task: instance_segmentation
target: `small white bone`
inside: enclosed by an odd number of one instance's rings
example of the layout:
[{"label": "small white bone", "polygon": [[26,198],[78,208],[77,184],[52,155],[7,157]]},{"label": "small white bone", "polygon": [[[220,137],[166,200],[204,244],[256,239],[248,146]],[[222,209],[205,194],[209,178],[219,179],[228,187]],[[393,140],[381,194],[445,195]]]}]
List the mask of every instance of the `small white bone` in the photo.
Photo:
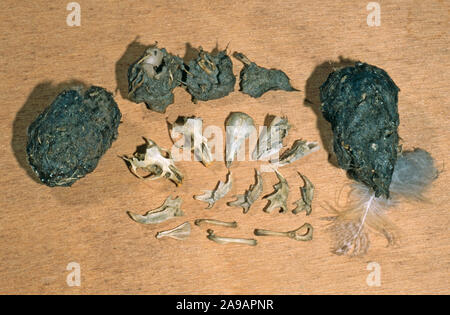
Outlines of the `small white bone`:
[{"label": "small white bone", "polygon": [[231,165],[242,144],[250,135],[255,129],[254,121],[250,116],[244,113],[240,112],[232,112],[227,118],[225,123],[226,129],[226,166],[228,169]]},{"label": "small white bone", "polygon": [[311,142],[299,139],[293,143],[292,147],[283,152],[278,161],[270,161],[276,166],[283,166],[291,163],[311,153],[318,151],[320,148],[317,142]]},{"label": "small white bone", "polygon": [[[309,223],[305,223],[305,224],[298,228],[294,230],[286,232],[280,232],[261,229],[256,229],[254,230],[254,234],[258,236],[276,236],[287,237],[293,239],[297,241],[308,241],[312,240],[313,236],[313,228]],[[305,229],[306,227],[306,233],[302,234],[299,232]]]},{"label": "small white bone", "polygon": [[232,186],[232,175],[230,171],[227,176],[227,180],[225,183],[221,181],[219,181],[217,187],[213,190],[204,190],[204,194],[202,195],[198,195],[194,196],[194,199],[201,201],[207,202],[208,204],[207,210],[213,207],[216,202],[222,198],[231,190]]},{"label": "small white bone", "polygon": [[[122,158],[129,163],[129,170],[137,177],[143,179],[150,179],[152,180],[160,178],[167,178],[173,181],[177,185],[182,184],[183,176],[181,173],[176,167],[170,153],[166,150],[159,147],[154,141],[144,138],[146,142],[146,149],[144,154],[140,153],[135,153],[132,159],[122,155]],[[137,169],[143,169],[149,173],[149,175],[143,177],[137,173]]]},{"label": "small white bone", "polygon": [[183,240],[187,239],[190,235],[191,231],[191,226],[189,222],[186,222],[172,229],[165,231],[158,232],[156,235],[156,238],[161,239],[159,238],[168,237],[173,238],[179,240]]},{"label": "small white bone", "polygon": [[242,207],[244,214],[248,212],[251,206],[260,196],[263,190],[263,182],[261,174],[255,169],[256,180],[255,184],[252,184],[249,188],[244,194],[235,195],[236,201],[228,202],[227,205],[237,207]]},{"label": "small white bone", "polygon": [[274,185],[274,192],[262,198],[270,200],[264,210],[264,211],[268,213],[272,212],[275,209],[280,209],[280,213],[285,213],[288,211],[287,206],[287,201],[289,193],[289,187],[287,182],[283,176],[279,172],[275,170],[275,172],[279,180],[280,181]]},{"label": "small white bone", "polygon": [[257,245],[257,241],[254,239],[235,238],[227,237],[223,237],[215,235],[213,230],[209,229],[207,231],[208,235],[207,238],[219,244],[224,244],[235,243],[248,245],[253,246]]},{"label": "small white bone", "polygon": [[182,202],[181,198],[177,197],[173,200],[170,195],[160,207],[149,211],[144,215],[136,214],[129,211],[127,212],[131,219],[139,223],[144,224],[153,224],[160,223],[172,218],[179,216],[183,216],[184,214],[180,207]]}]

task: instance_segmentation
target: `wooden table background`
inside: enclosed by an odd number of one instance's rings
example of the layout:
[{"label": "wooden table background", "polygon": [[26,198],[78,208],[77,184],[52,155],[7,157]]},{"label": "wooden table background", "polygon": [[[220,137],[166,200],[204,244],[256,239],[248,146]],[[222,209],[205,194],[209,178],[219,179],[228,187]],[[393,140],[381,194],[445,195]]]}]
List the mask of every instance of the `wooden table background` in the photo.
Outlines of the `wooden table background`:
[{"label": "wooden table background", "polygon": [[[69,27],[66,23],[68,1],[4,1],[0,1],[0,103],[1,175],[0,236],[0,293],[108,293],[195,294],[442,293],[449,293],[449,265],[450,261],[448,171],[449,159],[449,3],[445,1],[381,1],[381,26],[367,26],[367,1],[133,1],[78,1],[81,7],[81,26]],[[329,207],[335,205],[338,193],[348,181],[344,172],[327,161],[331,129],[320,115],[317,106],[303,103],[305,97],[318,104],[318,88],[331,70],[351,60],[360,60],[385,68],[401,90],[399,97],[400,132],[405,148],[421,147],[432,153],[443,172],[428,193],[429,203],[403,204],[388,215],[401,231],[400,244],[388,248],[382,236],[371,233],[372,247],[364,258],[335,257],[330,251],[331,239],[325,230]],[[199,115],[206,125],[223,126],[225,117],[234,110],[248,112],[260,126],[266,114],[287,115],[293,127],[285,143],[289,144],[298,138],[320,141],[320,151],[281,169],[291,186],[290,204],[298,197],[301,181],[296,172],[301,170],[317,186],[313,212],[311,217],[262,213],[265,201],[259,200],[248,214],[226,206],[232,195],[243,192],[253,181],[254,162],[239,162],[233,165],[235,184],[230,194],[209,211],[191,196],[212,187],[227,174],[224,162],[216,162],[207,169],[197,162],[180,162],[179,167],[185,175],[185,184],[178,188],[168,181],[143,182],[132,176],[117,155],[131,154],[145,135],[168,149],[171,145],[165,120],[173,121],[178,115]],[[101,160],[95,171],[69,188],[50,188],[38,183],[32,174],[25,158],[26,128],[63,88],[78,83],[99,85],[113,92],[123,116],[118,139]],[[242,52],[260,65],[283,69],[301,93],[270,92],[257,100],[236,91],[223,99],[195,104],[181,87],[175,91],[175,102],[164,115],[152,112],[125,99],[127,67],[154,41],[174,54],[190,59],[198,45],[209,51],[216,46]],[[305,243],[279,238],[261,238],[257,247],[218,245],[206,239],[205,229],[193,226],[191,237],[185,241],[154,239],[154,233],[200,217],[237,220],[241,226],[235,230],[216,229],[218,234],[250,237],[254,227],[289,230],[309,221],[315,228],[314,241]],[[185,216],[151,227],[137,225],[127,217],[126,210],[144,212],[161,204],[169,194],[182,196]],[[377,262],[381,268],[381,287],[371,287],[366,283],[368,262]],[[69,287],[66,281],[70,261],[81,265],[81,287]],[[277,181],[274,173],[264,173],[265,195]],[[235,75],[243,65],[233,59]]]}]

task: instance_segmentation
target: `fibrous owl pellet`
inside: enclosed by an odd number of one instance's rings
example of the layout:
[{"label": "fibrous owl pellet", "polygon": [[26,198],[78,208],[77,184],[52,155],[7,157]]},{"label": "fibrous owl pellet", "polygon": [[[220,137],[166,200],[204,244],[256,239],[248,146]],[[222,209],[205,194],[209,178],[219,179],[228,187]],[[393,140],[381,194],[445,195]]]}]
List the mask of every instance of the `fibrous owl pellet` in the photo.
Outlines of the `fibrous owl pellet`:
[{"label": "fibrous owl pellet", "polygon": [[118,135],[118,127],[121,118],[121,114],[117,105],[113,98],[111,93],[100,87],[92,86],[84,92],[79,87],[61,92],[47,109],[46,108],[28,128],[28,141],[26,150],[29,164],[42,182],[49,186],[70,186],[76,181],[95,169],[100,159],[109,148]]},{"label": "fibrous owl pellet", "polygon": [[251,61],[242,53],[235,52],[233,56],[244,64],[244,68],[241,70],[240,77],[240,91],[255,98],[261,97],[265,93],[271,90],[298,91],[291,86],[289,77],[282,71],[277,69],[268,69],[257,65]]},{"label": "fibrous owl pellet", "polygon": [[186,74],[183,83],[186,87],[186,90],[191,94],[193,102],[200,101],[205,101],[212,100],[224,97],[234,90],[236,79],[233,73],[233,67],[231,59],[227,54],[226,49],[216,54],[209,53],[204,51],[200,48],[199,56],[195,60],[191,60],[188,64],[184,64],[183,68]]},{"label": "fibrous owl pellet", "polygon": [[128,71],[128,96],[130,100],[136,103],[144,102],[148,109],[158,112],[164,113],[167,107],[174,102],[173,89],[180,85],[182,78],[182,66],[183,62],[181,58],[168,53],[164,48],[160,49],[155,45],[146,49],[143,56],[133,64],[130,67]]},{"label": "fibrous owl pellet", "polygon": [[389,187],[397,157],[399,136],[398,132],[399,118],[397,106],[398,93],[399,89],[386,72],[380,68],[364,63],[358,63],[354,66],[343,68],[330,74],[327,80],[320,88],[321,109],[325,119],[331,123],[334,139],[334,150],[340,167],[346,170],[351,177],[373,189],[377,197],[382,195],[389,197]]}]

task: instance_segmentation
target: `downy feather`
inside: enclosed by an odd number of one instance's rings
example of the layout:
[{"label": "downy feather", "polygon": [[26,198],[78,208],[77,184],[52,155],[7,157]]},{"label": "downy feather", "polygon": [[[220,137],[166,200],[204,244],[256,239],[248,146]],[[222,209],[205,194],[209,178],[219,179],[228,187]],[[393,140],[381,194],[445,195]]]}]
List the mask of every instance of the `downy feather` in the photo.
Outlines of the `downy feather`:
[{"label": "downy feather", "polygon": [[395,244],[395,226],[390,222],[386,216],[386,211],[400,202],[401,199],[420,201],[424,200],[423,193],[433,180],[437,178],[438,172],[435,166],[434,160],[430,154],[424,150],[420,149],[415,149],[412,151],[407,151],[402,153],[397,159],[394,170],[390,187],[390,198],[380,197],[375,197],[374,191],[369,187],[363,184],[355,182],[352,185],[352,189],[349,194],[349,203],[344,211],[340,212],[333,220],[330,230],[335,235],[336,239],[333,252],[339,255],[347,254],[353,256],[360,256],[366,253],[370,245],[370,241],[368,233],[369,228],[381,233],[386,237],[389,245]]}]

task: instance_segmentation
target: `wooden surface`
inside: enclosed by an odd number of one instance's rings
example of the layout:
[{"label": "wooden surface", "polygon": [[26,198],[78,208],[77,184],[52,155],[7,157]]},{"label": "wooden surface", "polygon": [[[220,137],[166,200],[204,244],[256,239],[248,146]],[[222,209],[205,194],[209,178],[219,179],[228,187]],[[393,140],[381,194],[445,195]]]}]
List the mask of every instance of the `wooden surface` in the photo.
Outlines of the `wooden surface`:
[{"label": "wooden surface", "polygon": [[[448,171],[449,159],[449,3],[445,1],[381,1],[381,26],[367,26],[366,1],[146,1],[78,1],[81,6],[81,27],[69,27],[66,23],[68,1],[4,1],[0,1],[0,103],[1,175],[0,238],[0,293],[104,293],[201,294],[434,293],[449,293],[449,266],[450,260]],[[330,252],[331,240],[325,230],[327,223],[320,219],[329,215],[328,209],[336,204],[337,195],[348,181],[344,172],[328,161],[330,129],[319,113],[316,105],[304,104],[305,97],[318,104],[318,88],[332,68],[340,65],[340,58],[363,61],[385,68],[399,87],[400,134],[405,148],[421,147],[432,153],[443,172],[428,193],[429,203],[414,204],[404,203],[388,215],[401,230],[400,244],[388,248],[382,236],[371,233],[372,247],[364,258],[337,257]],[[319,141],[323,149],[281,170],[291,186],[290,204],[298,197],[301,182],[296,172],[304,172],[317,188],[311,217],[262,213],[265,201],[259,200],[248,214],[226,206],[232,195],[243,192],[253,181],[253,169],[262,163],[240,162],[233,165],[235,184],[230,194],[209,211],[191,196],[212,187],[227,174],[224,162],[216,162],[207,169],[197,162],[182,162],[178,164],[185,176],[185,183],[179,188],[167,181],[143,182],[132,176],[117,155],[132,153],[145,135],[167,149],[171,147],[165,120],[173,121],[178,115],[199,115],[206,125],[223,126],[225,117],[235,109],[248,113],[261,125],[266,114],[287,115],[293,127],[285,143],[289,144],[298,138]],[[38,183],[30,171],[25,158],[26,128],[63,88],[79,82],[98,85],[112,91],[123,115],[118,139],[102,159],[95,171],[69,188],[50,188]],[[152,112],[125,99],[127,69],[154,40],[174,54],[189,58],[198,45],[209,51],[216,46],[242,52],[260,65],[283,69],[301,93],[270,92],[257,100],[236,91],[223,99],[193,104],[184,89],[175,90],[175,102],[164,115]],[[189,240],[155,239],[155,233],[201,217],[239,221],[240,227],[235,230],[217,229],[217,234],[250,237],[255,227],[289,230],[309,221],[315,228],[314,241],[305,243],[279,238],[260,238],[258,247],[218,245],[206,239],[205,229],[194,226]],[[142,213],[161,204],[169,194],[182,196],[185,216],[151,227],[142,226],[127,218],[127,209]],[[368,262],[377,262],[381,268],[381,287],[371,287],[366,283]],[[69,287],[66,281],[70,261],[81,265],[81,287]],[[277,179],[273,173],[263,173],[265,194],[270,193]],[[235,74],[241,70],[241,64],[233,59]]]}]

